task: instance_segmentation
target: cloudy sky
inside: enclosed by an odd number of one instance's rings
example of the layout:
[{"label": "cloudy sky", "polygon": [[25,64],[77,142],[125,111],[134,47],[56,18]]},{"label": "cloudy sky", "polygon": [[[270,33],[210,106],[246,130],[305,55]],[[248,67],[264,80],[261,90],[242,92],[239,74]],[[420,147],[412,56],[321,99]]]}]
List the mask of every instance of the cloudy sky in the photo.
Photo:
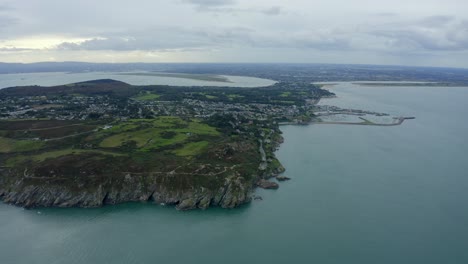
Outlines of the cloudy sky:
[{"label": "cloudy sky", "polygon": [[385,64],[468,67],[468,1],[462,0],[133,0],[0,0],[0,62],[68,61],[111,62],[283,62]]}]

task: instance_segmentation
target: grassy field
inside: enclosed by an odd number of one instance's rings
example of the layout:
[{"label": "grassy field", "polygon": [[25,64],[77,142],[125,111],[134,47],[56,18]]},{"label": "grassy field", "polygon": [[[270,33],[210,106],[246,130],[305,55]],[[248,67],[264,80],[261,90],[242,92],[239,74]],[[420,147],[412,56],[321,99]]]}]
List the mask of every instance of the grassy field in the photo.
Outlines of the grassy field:
[{"label": "grassy field", "polygon": [[15,140],[13,139],[0,137],[0,153],[22,152],[32,151],[40,149],[45,145],[45,143],[40,141],[30,140]]},{"label": "grassy field", "polygon": [[283,104],[293,105],[295,102],[296,101],[284,100],[280,100],[282,101],[278,100],[273,100],[273,102]]},{"label": "grassy field", "polygon": [[127,122],[119,124],[107,130],[100,132],[103,139],[99,144],[99,147],[106,148],[117,148],[132,145],[138,149],[144,151],[155,150],[163,147],[180,144],[195,136],[217,137],[221,134],[213,127],[195,120],[185,121],[177,117],[161,117],[156,119],[145,119],[131,120]]},{"label": "grassy field", "polygon": [[76,134],[91,132],[99,126],[90,122],[74,122],[58,120],[19,120],[17,121],[0,121],[0,137],[12,139],[37,139],[41,140],[46,139],[51,139],[65,137]]},{"label": "grassy field", "polygon": [[80,122],[72,121],[52,120],[33,120],[10,120],[6,121],[4,120],[0,121],[0,130],[25,130],[46,129],[68,126],[82,123]]},{"label": "grassy field", "polygon": [[186,144],[181,148],[174,150],[173,153],[179,156],[192,156],[200,154],[208,147],[210,143],[207,141],[200,141],[196,142],[191,142]]},{"label": "grassy field", "polygon": [[158,147],[170,145],[182,142],[189,137],[182,133],[178,133],[170,138],[163,138],[162,133],[166,131],[174,131],[156,128],[147,129],[129,132],[121,133],[105,138],[100,144],[99,146],[105,148],[112,148],[119,147],[123,145],[127,142],[132,141],[136,143],[136,148],[144,148],[145,150],[152,149],[157,149]]},{"label": "grassy field", "polygon": [[[25,122],[11,123],[17,130],[0,130],[0,155],[4,155],[5,165],[10,167],[17,166],[22,166],[31,162],[36,164],[51,159],[72,155],[78,160],[85,158],[93,159],[100,156],[124,156],[133,159],[139,155],[147,152],[146,157],[147,161],[166,155],[179,157],[183,159],[192,157],[201,154],[209,148],[211,143],[218,142],[223,139],[223,135],[216,129],[196,119],[188,119],[184,120],[178,117],[165,116],[152,119],[136,119],[115,123],[115,122],[103,129],[104,125],[99,125],[100,129],[93,131],[88,134],[69,137],[52,142],[40,140],[52,136],[59,136],[75,135],[77,131],[88,130],[98,126],[85,123],[78,124],[62,123],[45,121],[48,125],[36,123],[41,121],[31,121],[30,126],[37,129],[29,129]],[[42,138],[34,140],[16,139],[8,136],[36,136],[40,133]],[[83,154],[98,154],[91,156]]]},{"label": "grassy field", "polygon": [[229,99],[230,100],[240,99],[246,97],[241,95],[235,94],[228,94],[227,96]]},{"label": "grassy field", "polygon": [[206,98],[207,99],[212,99],[210,100],[214,99],[216,99],[219,97],[212,95],[208,94],[204,92],[199,92],[198,94]]},{"label": "grassy field", "polygon": [[147,92],[139,94],[138,96],[134,97],[133,98],[140,101],[151,101],[156,100],[160,98],[160,95],[147,91]]},{"label": "grassy field", "polygon": [[36,162],[40,162],[44,161],[48,159],[52,159],[68,155],[77,155],[90,153],[94,154],[98,154],[116,157],[119,156],[127,156],[124,154],[99,150],[93,150],[75,149],[67,148],[67,149],[51,151],[46,152],[35,155],[18,155],[14,157],[7,160],[5,165],[10,167],[19,164],[28,160],[34,161]]}]

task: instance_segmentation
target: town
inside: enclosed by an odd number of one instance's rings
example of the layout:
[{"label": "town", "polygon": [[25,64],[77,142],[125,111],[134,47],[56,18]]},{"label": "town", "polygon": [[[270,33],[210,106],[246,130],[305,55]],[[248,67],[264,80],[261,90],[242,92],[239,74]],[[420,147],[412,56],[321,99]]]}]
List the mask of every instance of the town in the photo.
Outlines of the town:
[{"label": "town", "polygon": [[63,89],[57,87],[54,92],[52,86],[48,94],[35,94],[27,96],[18,96],[17,92],[11,92],[11,89],[5,89],[0,92],[0,119],[6,120],[13,119],[43,119],[66,120],[111,119],[124,120],[138,118],[152,118],[158,116],[175,116],[188,118],[192,117],[206,119],[216,114],[221,115],[238,115],[251,120],[267,120],[271,119],[280,122],[309,122],[313,114],[314,103],[321,97],[333,95],[329,92],[311,84],[286,83],[280,82],[271,87],[261,88],[236,88],[182,87],[152,86],[134,87],[118,82],[109,80],[108,83],[116,83],[127,89],[125,95],[120,95],[110,90],[99,93],[83,88],[92,83],[75,84],[78,86],[82,85],[79,92],[70,92],[66,90],[67,86]]}]

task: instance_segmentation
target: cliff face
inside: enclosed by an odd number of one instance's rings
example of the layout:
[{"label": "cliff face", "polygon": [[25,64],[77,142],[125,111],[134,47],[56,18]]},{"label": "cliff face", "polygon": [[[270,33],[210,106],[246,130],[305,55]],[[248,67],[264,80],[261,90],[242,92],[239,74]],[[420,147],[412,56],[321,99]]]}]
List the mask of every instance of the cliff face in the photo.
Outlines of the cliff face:
[{"label": "cliff face", "polygon": [[[39,207],[99,207],[105,205],[128,202],[145,201],[161,204],[174,205],[177,209],[186,210],[199,208],[205,209],[211,206],[218,206],[224,208],[234,208],[251,201],[252,192],[260,178],[268,178],[284,170],[274,156],[272,146],[267,148],[262,144],[252,144],[252,141],[226,143],[223,148],[218,148],[208,153],[208,157],[212,160],[212,164],[197,164],[185,169],[174,169],[167,172],[124,172],[123,168],[113,170],[111,174],[104,168],[112,159],[98,165],[93,163],[96,157],[92,156],[77,156],[71,155],[40,163],[28,168],[8,168],[4,167],[0,169],[0,197],[4,202],[28,208]],[[279,142],[274,142],[273,146],[277,146]],[[118,164],[118,159],[113,161]]]},{"label": "cliff face", "polygon": [[[80,181],[67,181],[51,179],[34,179],[22,177],[5,184],[3,181],[0,186],[0,195],[4,202],[29,208],[34,207],[98,207],[108,204],[115,204],[133,201],[148,201],[163,204],[175,205],[179,209],[185,210],[198,208],[205,209],[211,206],[219,206],[225,208],[233,208],[250,201],[251,184],[242,177],[235,175],[228,177],[216,188],[209,188],[201,186],[194,182],[192,188],[175,188],[173,181],[174,175],[133,175],[128,174],[111,177],[107,177],[97,185],[91,185],[84,179]],[[17,178],[16,171],[2,171],[2,178]]]}]

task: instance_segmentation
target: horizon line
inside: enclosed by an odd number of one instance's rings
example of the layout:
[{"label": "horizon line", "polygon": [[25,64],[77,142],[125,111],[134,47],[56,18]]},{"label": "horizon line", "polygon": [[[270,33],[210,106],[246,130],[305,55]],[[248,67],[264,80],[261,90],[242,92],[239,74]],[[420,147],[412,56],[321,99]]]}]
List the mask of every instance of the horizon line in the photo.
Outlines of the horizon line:
[{"label": "horizon line", "polygon": [[434,68],[455,69],[459,69],[468,70],[468,67],[441,66],[431,66],[409,65],[387,64],[379,64],[357,63],[333,63],[311,62],[100,62],[78,61],[48,61],[26,62],[4,62],[0,61],[0,64],[19,64],[23,65],[40,64],[48,63],[52,64],[69,63],[95,64],[115,64],[113,65],[122,64],[261,64],[274,65],[285,64],[308,65],[339,65],[362,66],[368,66],[391,67],[421,68]]}]

